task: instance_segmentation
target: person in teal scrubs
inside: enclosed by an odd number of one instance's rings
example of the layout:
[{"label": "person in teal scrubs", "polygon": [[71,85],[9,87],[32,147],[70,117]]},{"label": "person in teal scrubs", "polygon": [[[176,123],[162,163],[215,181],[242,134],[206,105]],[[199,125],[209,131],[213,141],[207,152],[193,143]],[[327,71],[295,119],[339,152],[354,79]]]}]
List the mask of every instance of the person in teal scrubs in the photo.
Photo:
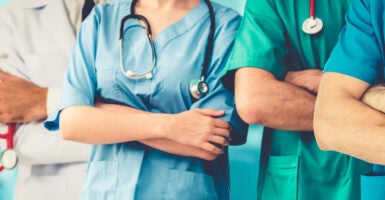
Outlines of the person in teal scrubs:
[{"label": "person in teal scrubs", "polygon": [[[314,17],[322,20],[323,26],[318,33],[308,34],[302,29],[304,21],[310,18],[312,0],[247,0],[243,20],[239,31],[222,80],[227,86],[235,91],[235,100],[239,114],[248,124],[261,124],[265,126],[263,136],[258,187],[258,199],[267,200],[290,200],[294,199],[307,200],[329,199],[351,200],[360,199],[360,175],[369,172],[372,166],[365,162],[349,156],[335,152],[325,152],[318,147],[313,131],[313,111],[323,67],[338,39],[339,32],[345,24],[344,17],[349,5],[349,1],[343,0],[320,0],[314,1]],[[308,23],[304,28],[309,28]]]},{"label": "person in teal scrubs", "polygon": [[373,171],[362,177],[362,200],[370,200],[385,199],[385,167],[380,165],[385,165],[385,126],[384,85],[374,85],[384,81],[385,45],[384,41],[385,7],[385,2],[381,0],[352,1],[351,8],[346,17],[347,24],[341,33],[339,40],[325,67],[325,73],[322,79],[316,107],[314,122],[318,141],[323,149],[337,151],[377,164],[373,167]]},{"label": "person in teal scrubs", "polygon": [[[80,199],[208,199],[229,199],[229,187],[227,146],[230,142],[234,144],[245,143],[247,126],[236,113],[233,94],[224,87],[220,79],[220,74],[223,69],[240,23],[240,17],[234,10],[209,1],[193,0],[184,1],[174,0],[165,1],[151,0],[122,0],[96,6],[91,14],[83,23],[66,74],[63,89],[63,100],[59,109],[46,122],[46,127],[50,129],[60,129],[64,139],[94,144],[88,167],[86,183]],[[201,78],[205,58],[210,58],[205,78],[209,91],[196,100],[190,92],[190,85],[192,80]],[[156,56],[155,64],[152,69],[152,49],[147,37],[146,31],[142,27],[143,20],[130,19],[123,23],[124,26],[120,33],[121,20],[134,12],[147,18],[152,31],[151,39]],[[213,42],[212,57],[207,57],[205,49],[209,42]],[[119,34],[123,34],[122,50],[119,46]],[[207,39],[210,31],[213,35],[213,40]],[[213,13],[209,13],[209,7],[212,3]],[[215,25],[213,33],[209,30],[211,25]],[[215,18],[215,23],[211,22],[210,17]]]}]

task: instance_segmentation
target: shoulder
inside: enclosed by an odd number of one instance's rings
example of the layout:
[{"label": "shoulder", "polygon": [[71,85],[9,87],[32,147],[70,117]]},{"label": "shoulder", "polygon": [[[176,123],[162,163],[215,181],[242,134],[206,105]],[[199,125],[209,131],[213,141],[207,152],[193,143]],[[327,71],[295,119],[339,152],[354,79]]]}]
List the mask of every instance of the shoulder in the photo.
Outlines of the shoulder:
[{"label": "shoulder", "polygon": [[230,23],[240,23],[241,19],[241,15],[236,11],[233,9],[222,5],[218,3],[212,2],[211,2],[213,6],[215,14],[215,18],[216,22],[218,25]]},{"label": "shoulder", "polygon": [[[48,3],[47,0],[11,0],[7,5],[0,9],[0,24],[3,28],[10,29],[13,27],[18,27],[26,25],[25,23],[30,21],[34,19],[38,19],[38,14],[36,14],[42,10],[44,10]],[[60,0],[52,0],[49,2],[60,2]]]}]

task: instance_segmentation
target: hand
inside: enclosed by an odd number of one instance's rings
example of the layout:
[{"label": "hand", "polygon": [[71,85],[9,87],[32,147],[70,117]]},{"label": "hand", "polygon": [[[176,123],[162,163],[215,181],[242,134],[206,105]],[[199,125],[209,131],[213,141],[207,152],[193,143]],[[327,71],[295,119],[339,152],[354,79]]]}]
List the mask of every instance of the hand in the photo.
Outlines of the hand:
[{"label": "hand", "polygon": [[371,107],[377,110],[385,113],[385,85],[384,83],[380,83],[372,86],[365,92],[362,98],[362,101]]},{"label": "hand", "polygon": [[23,123],[43,119],[47,117],[46,108],[46,98],[48,89],[40,87],[36,85],[18,77],[12,75],[0,70],[0,123]]},{"label": "hand", "polygon": [[225,115],[224,111],[220,111],[212,109],[194,109],[192,110],[186,111],[172,116],[168,121],[167,132],[170,139],[180,143],[200,148],[206,151],[211,152],[215,154],[223,153],[223,147],[229,145],[230,133],[230,127],[229,123],[223,120],[216,118]]},{"label": "hand", "polygon": [[284,82],[300,87],[309,91],[315,94],[319,93],[318,92],[318,89],[322,75],[322,71],[318,69],[306,69],[308,70],[296,71],[289,71],[285,77]]}]

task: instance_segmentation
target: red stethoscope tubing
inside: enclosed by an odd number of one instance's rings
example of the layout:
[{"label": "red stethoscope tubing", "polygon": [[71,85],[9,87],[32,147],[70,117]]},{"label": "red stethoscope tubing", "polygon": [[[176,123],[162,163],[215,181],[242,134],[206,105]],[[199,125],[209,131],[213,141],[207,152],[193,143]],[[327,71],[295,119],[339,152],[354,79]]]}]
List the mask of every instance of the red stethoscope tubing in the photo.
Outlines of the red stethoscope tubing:
[{"label": "red stethoscope tubing", "polygon": [[[0,139],[5,139],[7,144],[7,149],[13,149],[14,147],[14,134],[16,130],[16,125],[12,123],[8,124],[7,125],[8,128],[7,133],[1,134],[0,135]],[[0,166],[0,172],[5,168],[2,166]]]},{"label": "red stethoscope tubing", "polygon": [[310,17],[313,18],[315,17],[315,0],[310,0]]}]

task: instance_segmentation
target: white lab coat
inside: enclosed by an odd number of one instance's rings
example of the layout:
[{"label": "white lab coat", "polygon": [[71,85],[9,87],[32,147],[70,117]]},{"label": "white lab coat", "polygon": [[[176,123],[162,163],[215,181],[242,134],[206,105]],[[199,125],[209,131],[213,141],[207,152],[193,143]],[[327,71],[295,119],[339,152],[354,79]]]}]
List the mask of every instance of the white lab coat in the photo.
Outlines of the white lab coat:
[{"label": "white lab coat", "polygon": [[[50,112],[60,101],[60,88],[69,56],[75,40],[75,34],[68,17],[62,0],[12,0],[10,4],[0,11],[0,52],[5,53],[7,58],[0,59],[0,68],[13,74],[27,79],[40,86],[49,87],[48,100],[48,108]],[[49,132],[44,129],[42,121],[19,125],[15,138],[16,150],[19,156],[19,171],[16,186],[16,200],[23,200],[71,200],[78,199],[83,183],[90,146],[62,140],[58,132]]]}]

